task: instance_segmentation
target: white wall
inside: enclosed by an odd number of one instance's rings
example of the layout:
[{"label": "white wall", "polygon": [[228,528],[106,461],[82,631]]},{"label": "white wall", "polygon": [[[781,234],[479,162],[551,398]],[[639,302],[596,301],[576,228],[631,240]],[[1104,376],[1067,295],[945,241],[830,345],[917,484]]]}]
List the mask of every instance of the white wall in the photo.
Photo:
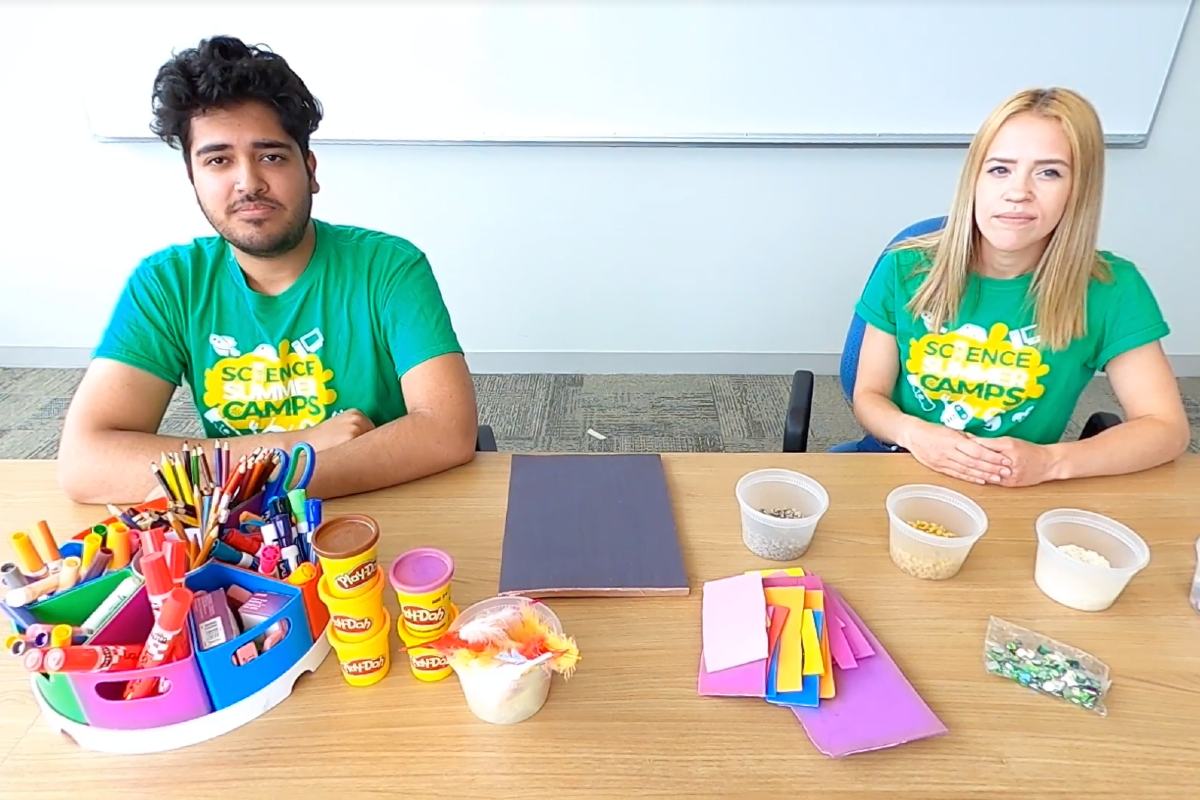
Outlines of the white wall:
[{"label": "white wall", "polygon": [[[852,305],[879,247],[907,222],[945,210],[964,149],[373,146],[327,145],[317,148],[321,184],[314,212],[323,219],[382,229],[410,238],[429,253],[462,340],[477,371],[784,371],[805,364],[828,369],[839,351]],[[0,181],[0,275],[0,364],[82,364],[101,331],[124,279],[141,257],[165,245],[212,232],[195,206],[179,154],[158,143],[100,144],[91,138],[76,77],[89,66],[72,59],[70,48],[46,48],[60,34],[48,11],[0,9],[0,29],[21,31],[0,50]],[[1200,330],[1197,226],[1200,220],[1200,22],[1192,19],[1184,36],[1147,149],[1110,151],[1102,245],[1134,259],[1144,270],[1175,330],[1165,344],[1182,372],[1200,375]]]}]

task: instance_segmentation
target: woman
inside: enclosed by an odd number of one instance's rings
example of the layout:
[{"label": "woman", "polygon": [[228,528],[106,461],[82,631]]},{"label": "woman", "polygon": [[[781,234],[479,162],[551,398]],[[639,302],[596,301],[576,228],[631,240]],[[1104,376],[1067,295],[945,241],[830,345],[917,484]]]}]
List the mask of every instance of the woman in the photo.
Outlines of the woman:
[{"label": "woman", "polygon": [[[1073,91],[1057,88],[1019,92],[992,112],[971,143],[944,230],[902,242],[886,255],[865,289],[856,311],[867,321],[853,401],[856,418],[876,439],[903,447],[928,468],[971,482],[1023,487],[1057,479],[1135,472],[1173,460],[1188,447],[1190,432],[1175,379],[1159,341],[1169,330],[1149,288],[1132,262],[1096,249],[1105,153],[1099,120],[1091,104]],[[1098,369],[1107,373],[1127,421],[1085,441],[1059,442],[1080,394]]]}]

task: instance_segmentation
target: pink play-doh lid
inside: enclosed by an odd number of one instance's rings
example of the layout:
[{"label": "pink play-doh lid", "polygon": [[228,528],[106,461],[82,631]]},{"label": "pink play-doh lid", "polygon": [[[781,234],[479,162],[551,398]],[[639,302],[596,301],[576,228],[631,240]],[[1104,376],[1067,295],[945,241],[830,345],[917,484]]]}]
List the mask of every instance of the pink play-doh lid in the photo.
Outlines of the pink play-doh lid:
[{"label": "pink play-doh lid", "polygon": [[435,590],[449,583],[454,573],[454,562],[449,554],[436,548],[425,547],[407,551],[396,558],[392,563],[389,574],[391,584],[396,591],[408,594],[424,594]]}]

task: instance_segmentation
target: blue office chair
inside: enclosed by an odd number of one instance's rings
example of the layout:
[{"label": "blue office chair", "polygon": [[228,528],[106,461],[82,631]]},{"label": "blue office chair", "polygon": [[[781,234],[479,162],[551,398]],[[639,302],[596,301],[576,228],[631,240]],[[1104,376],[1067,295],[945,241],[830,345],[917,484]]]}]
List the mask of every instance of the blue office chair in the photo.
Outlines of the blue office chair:
[{"label": "blue office chair", "polygon": [[[792,391],[785,419],[784,452],[806,452],[809,429],[813,388],[813,374],[808,371],[798,371],[794,374]],[[857,376],[859,356],[867,322],[855,312],[850,322],[843,348],[839,372],[840,383],[845,400],[851,404]],[[947,221],[945,216],[925,219],[908,226],[895,235],[881,253],[872,270],[872,277],[888,250],[901,241],[941,230]],[[1122,418],[1110,412],[1096,412],[1088,418],[1079,439],[1086,439],[1120,423]],[[879,443],[869,436],[863,439],[879,447],[870,447],[885,452],[903,452],[898,446]]]},{"label": "blue office chair", "polygon": [[497,452],[497,446],[493,430],[490,425],[479,425],[477,435],[476,452]]}]

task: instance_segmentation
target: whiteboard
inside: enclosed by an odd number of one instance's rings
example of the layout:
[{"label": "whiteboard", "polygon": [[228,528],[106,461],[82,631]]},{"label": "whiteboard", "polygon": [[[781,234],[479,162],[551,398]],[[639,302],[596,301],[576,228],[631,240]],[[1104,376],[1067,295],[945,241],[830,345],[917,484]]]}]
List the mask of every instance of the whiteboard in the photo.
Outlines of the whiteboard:
[{"label": "whiteboard", "polygon": [[677,1],[479,2],[451,1],[390,4],[241,2],[233,6],[185,4],[71,9],[82,30],[110,30],[117,21],[127,33],[116,47],[105,37],[81,38],[75,45],[88,54],[87,111],[92,132],[102,140],[149,139],[150,91],[156,70],[172,53],[218,32],[269,45],[291,63],[326,109],[316,141],[417,143],[940,144],[967,142],[991,108],[1022,87],[1061,85],[1079,90],[1097,106],[1110,144],[1144,145],[1192,4],[1190,0],[922,0]]}]

